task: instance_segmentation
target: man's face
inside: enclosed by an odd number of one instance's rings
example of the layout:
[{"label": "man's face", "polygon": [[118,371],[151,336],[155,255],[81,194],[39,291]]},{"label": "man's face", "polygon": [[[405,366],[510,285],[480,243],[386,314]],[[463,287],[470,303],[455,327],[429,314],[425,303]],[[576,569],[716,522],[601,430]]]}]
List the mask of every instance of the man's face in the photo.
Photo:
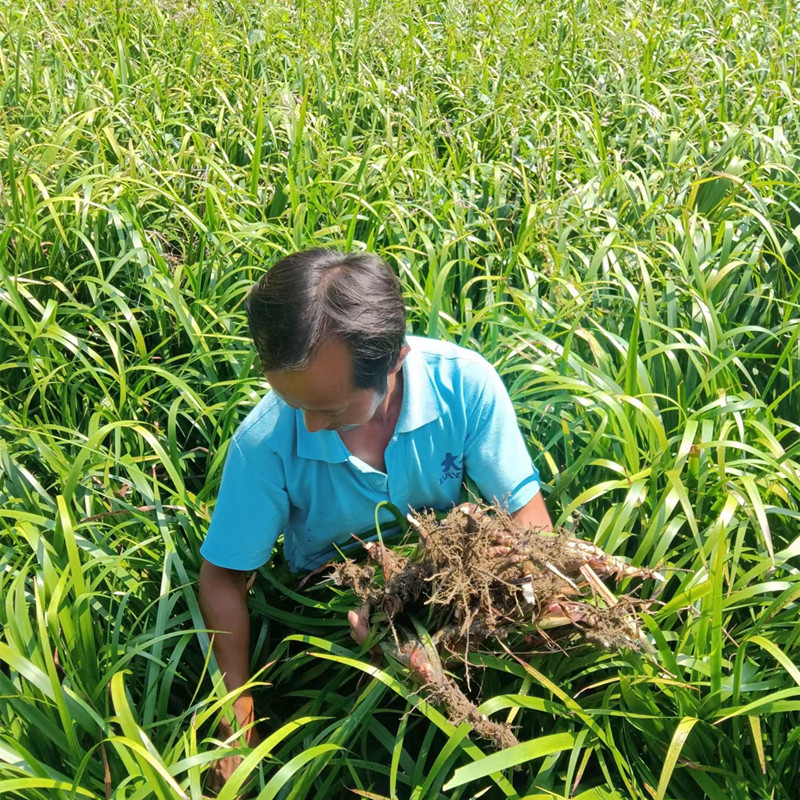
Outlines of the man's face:
[{"label": "man's face", "polygon": [[291,407],[302,410],[306,428],[311,433],[324,430],[346,431],[361,426],[372,418],[385,395],[380,395],[372,389],[359,389],[354,386],[352,359],[348,345],[343,341],[334,339],[323,342],[308,367],[301,370],[268,371],[266,376],[273,390]]}]

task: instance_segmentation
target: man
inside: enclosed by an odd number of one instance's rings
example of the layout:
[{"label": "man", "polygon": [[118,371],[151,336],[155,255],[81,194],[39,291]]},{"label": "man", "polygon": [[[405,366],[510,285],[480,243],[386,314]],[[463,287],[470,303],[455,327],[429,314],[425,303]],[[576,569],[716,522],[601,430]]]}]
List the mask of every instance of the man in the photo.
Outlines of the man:
[{"label": "man", "polygon": [[[426,508],[447,509],[459,502],[464,476],[472,478],[486,501],[503,503],[519,523],[552,528],[539,488],[538,475],[526,450],[508,394],[495,370],[480,355],[447,343],[407,336],[405,310],[399,282],[388,266],[373,254],[344,254],[318,248],[289,256],[275,264],[251,291],[246,303],[250,330],[271,390],[240,425],[229,447],[217,504],[204,546],[199,588],[200,605],[208,628],[216,631],[213,652],[230,692],[248,681],[249,619],[246,604],[247,574],[267,562],[282,531],[286,559],[294,572],[308,571],[324,563],[352,538],[374,526],[375,506],[387,500],[402,510]],[[233,706],[250,746],[257,744],[252,697],[244,691]],[[368,629],[364,609],[349,615],[355,638],[362,641]],[[227,759],[215,766],[217,778],[222,781],[239,760]]]}]

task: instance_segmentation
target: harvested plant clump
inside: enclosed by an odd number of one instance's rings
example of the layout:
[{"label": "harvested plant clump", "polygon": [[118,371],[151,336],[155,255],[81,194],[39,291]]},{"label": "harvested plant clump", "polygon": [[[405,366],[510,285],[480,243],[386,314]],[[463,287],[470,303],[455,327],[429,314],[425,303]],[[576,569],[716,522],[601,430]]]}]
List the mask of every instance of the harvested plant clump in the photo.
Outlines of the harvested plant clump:
[{"label": "harvested plant clump", "polygon": [[[556,648],[556,630],[580,636],[606,649],[638,648],[643,640],[635,613],[643,602],[626,595],[615,597],[602,578],[662,578],[657,572],[632,566],[619,558],[607,555],[591,543],[570,537],[564,530],[560,534],[544,533],[517,525],[509,515],[495,509],[467,510],[461,507],[439,522],[432,512],[408,518],[419,535],[419,545],[390,548],[377,541],[363,543],[369,557],[364,565],[348,559],[333,568],[332,583],[352,589],[364,605],[383,613],[391,638],[381,645],[386,655],[403,664],[426,690],[430,701],[443,705],[454,725],[468,720],[478,733],[503,748],[517,743],[509,726],[486,719],[442,667],[441,657],[457,656],[465,663],[469,680],[468,652],[489,648],[488,639],[504,639],[514,632],[524,635],[527,642]],[[418,629],[421,620],[430,637],[408,632]]]}]

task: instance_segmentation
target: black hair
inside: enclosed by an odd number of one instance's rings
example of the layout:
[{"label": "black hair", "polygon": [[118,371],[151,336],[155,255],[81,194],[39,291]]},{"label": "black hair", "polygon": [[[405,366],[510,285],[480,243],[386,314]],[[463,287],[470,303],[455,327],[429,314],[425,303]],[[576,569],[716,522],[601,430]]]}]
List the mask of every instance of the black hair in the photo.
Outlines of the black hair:
[{"label": "black hair", "polygon": [[370,253],[343,253],[322,248],[316,248],[287,256],[276,263],[252,288],[246,300],[246,307],[251,334],[264,371],[297,370],[306,368],[314,357],[321,343],[328,338],[338,338],[349,345],[353,360],[354,382],[357,388],[386,392],[388,373],[397,362],[405,337],[406,311],[398,278],[382,258]]}]

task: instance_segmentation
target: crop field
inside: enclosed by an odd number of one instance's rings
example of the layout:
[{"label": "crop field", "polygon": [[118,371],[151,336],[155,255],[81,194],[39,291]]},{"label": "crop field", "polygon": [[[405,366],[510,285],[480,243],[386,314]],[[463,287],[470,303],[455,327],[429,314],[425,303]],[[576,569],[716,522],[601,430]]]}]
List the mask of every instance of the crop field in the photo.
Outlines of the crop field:
[{"label": "crop field", "polygon": [[353,594],[323,585],[301,591],[274,565],[260,570],[250,591],[254,684],[263,738],[218,797],[300,798],[667,800],[797,800],[800,773],[800,10],[793,0],[497,0],[252,0],[0,0],[0,795],[27,800],[202,798],[209,764],[226,752],[215,727],[230,702],[212,660],[196,597],[199,551],[214,505],[228,440],[266,388],[248,338],[243,301],[250,286],[279,256],[315,245],[377,252],[399,271],[413,331],[480,350],[496,366],[509,389],[554,522],[637,566],[661,570],[667,580],[622,583],[653,600],[643,618],[648,648],[614,653],[586,643],[532,651],[522,638],[472,656],[472,697],[487,718],[511,725],[520,744],[499,751],[464,723],[455,727],[402,670],[376,663],[350,639],[346,616]]}]

